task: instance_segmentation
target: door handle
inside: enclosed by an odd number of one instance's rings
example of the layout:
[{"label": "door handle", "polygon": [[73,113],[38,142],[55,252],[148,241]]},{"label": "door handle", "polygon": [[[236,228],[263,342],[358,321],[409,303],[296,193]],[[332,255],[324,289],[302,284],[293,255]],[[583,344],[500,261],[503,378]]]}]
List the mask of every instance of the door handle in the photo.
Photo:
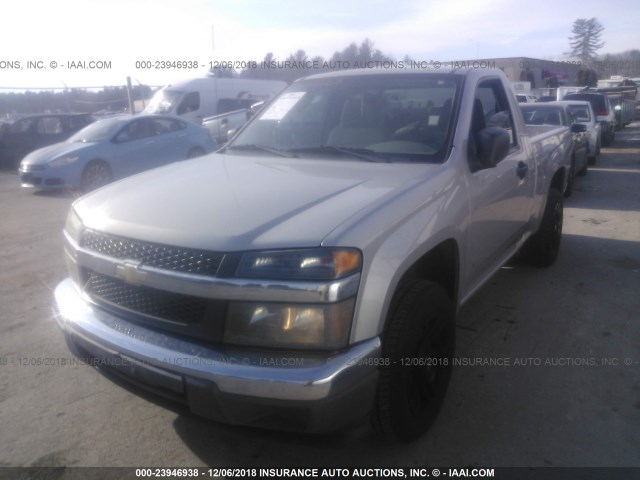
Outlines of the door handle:
[{"label": "door handle", "polygon": [[527,173],[529,168],[527,164],[523,161],[519,161],[516,170],[517,175],[520,179],[524,179]]}]

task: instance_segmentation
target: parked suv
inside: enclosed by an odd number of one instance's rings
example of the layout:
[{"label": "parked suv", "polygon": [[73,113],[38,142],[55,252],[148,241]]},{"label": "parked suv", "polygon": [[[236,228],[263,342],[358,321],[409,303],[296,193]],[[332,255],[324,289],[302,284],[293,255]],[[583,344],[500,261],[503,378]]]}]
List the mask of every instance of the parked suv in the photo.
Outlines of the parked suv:
[{"label": "parked suv", "polygon": [[564,96],[563,100],[582,100],[587,101],[591,104],[598,122],[601,124],[602,146],[608,146],[614,141],[615,137],[616,121],[615,114],[608,97],[600,93],[572,93]]},{"label": "parked suv", "polygon": [[29,153],[37,149],[66,140],[71,135],[94,121],[93,115],[84,113],[65,113],[61,114],[43,114],[26,116],[12,123],[9,127],[5,128],[0,139],[0,164],[9,167],[17,167],[21,159]]}]

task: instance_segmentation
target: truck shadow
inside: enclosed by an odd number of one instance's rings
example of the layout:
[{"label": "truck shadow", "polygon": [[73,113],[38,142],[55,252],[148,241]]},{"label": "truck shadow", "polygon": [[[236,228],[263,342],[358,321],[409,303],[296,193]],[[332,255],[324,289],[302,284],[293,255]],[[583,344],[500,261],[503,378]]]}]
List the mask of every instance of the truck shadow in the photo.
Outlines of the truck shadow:
[{"label": "truck shadow", "polygon": [[[177,416],[173,424],[175,432],[190,450],[208,466],[218,468],[304,467],[323,468],[398,468],[453,465],[531,466],[532,456],[521,453],[535,449],[535,466],[563,465],[564,459],[558,456],[558,446],[549,444],[550,424],[564,438],[583,438],[595,427],[589,422],[571,422],[570,418],[591,418],[594,410],[613,410],[625,415],[634,415],[634,400],[599,395],[602,381],[615,373],[611,366],[544,366],[549,360],[575,358],[583,362],[597,349],[603,356],[632,355],[627,322],[630,314],[624,307],[634,292],[633,281],[640,267],[640,256],[635,242],[573,234],[566,234],[558,260],[550,269],[527,267],[517,258],[508,264],[463,307],[458,318],[458,344],[456,360],[474,360],[456,365],[445,404],[435,424],[424,437],[411,444],[392,444],[380,440],[366,421],[335,433],[322,435],[294,434],[223,425],[184,413]],[[604,303],[598,296],[611,282],[620,285],[616,298]],[[616,369],[617,381],[640,388],[640,383]],[[516,360],[525,357],[542,365],[518,365]],[[594,282],[586,280],[594,268],[601,274]],[[608,350],[602,346],[602,338],[615,340]],[[576,395],[563,396],[559,393],[570,386]],[[530,294],[537,288],[545,300]],[[505,363],[488,363],[501,358]]]},{"label": "truck shadow", "polygon": [[178,416],[173,425],[176,432],[192,452],[209,466],[219,468],[265,468],[302,467],[325,468],[372,467],[383,465],[387,468],[399,467],[407,464],[401,460],[412,450],[414,456],[420,452],[420,444],[406,445],[388,444],[378,439],[366,421],[334,433],[317,435],[277,432],[245,427],[228,426],[190,416]]}]

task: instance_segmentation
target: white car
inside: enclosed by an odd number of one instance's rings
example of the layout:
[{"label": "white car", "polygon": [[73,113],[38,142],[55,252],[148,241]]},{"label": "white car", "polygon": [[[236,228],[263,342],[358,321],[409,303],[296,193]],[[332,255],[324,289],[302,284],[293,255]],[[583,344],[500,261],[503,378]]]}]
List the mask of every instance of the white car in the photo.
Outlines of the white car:
[{"label": "white car", "polygon": [[538,101],[536,96],[529,94],[516,93],[516,98],[518,102],[519,103],[535,103]]},{"label": "white car", "polygon": [[588,149],[588,162],[591,166],[596,163],[596,157],[600,154],[601,142],[601,125],[598,121],[591,104],[587,101],[569,100],[557,102],[567,104],[576,117],[577,123],[583,124],[587,127]]}]

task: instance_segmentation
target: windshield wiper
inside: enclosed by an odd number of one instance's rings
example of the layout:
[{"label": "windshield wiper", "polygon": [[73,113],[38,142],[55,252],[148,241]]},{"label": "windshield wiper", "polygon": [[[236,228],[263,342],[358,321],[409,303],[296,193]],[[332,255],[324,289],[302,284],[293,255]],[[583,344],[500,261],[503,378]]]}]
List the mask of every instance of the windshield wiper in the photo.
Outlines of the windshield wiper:
[{"label": "windshield wiper", "polygon": [[376,152],[372,150],[364,148],[342,147],[327,145],[304,148],[295,148],[287,150],[288,152],[305,153],[317,153],[321,154],[325,153],[334,154],[340,154],[358,158],[365,161],[380,163],[388,163],[388,160],[374,155]]},{"label": "windshield wiper", "polygon": [[224,150],[254,151],[262,151],[266,152],[283,157],[294,158],[298,158],[298,156],[294,154],[289,153],[289,151],[280,150],[275,148],[263,145],[255,144],[242,144],[238,145],[231,145],[224,148]]}]

